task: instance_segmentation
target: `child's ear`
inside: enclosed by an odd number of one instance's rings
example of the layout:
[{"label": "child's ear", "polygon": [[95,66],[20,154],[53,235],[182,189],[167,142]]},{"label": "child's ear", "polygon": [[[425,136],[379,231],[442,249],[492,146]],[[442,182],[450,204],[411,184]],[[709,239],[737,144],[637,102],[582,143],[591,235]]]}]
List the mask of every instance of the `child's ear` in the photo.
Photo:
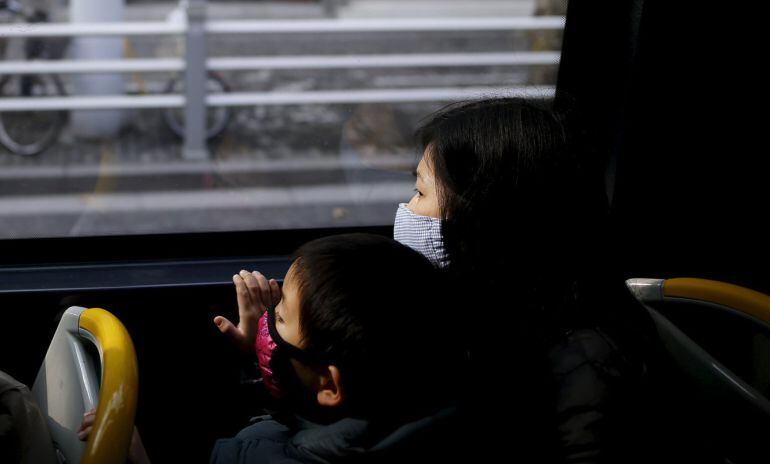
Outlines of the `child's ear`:
[{"label": "child's ear", "polygon": [[326,407],[336,407],[342,404],[344,400],[344,392],[342,388],[340,371],[335,365],[328,365],[320,374],[318,378],[319,384],[317,394],[317,400],[320,405]]}]

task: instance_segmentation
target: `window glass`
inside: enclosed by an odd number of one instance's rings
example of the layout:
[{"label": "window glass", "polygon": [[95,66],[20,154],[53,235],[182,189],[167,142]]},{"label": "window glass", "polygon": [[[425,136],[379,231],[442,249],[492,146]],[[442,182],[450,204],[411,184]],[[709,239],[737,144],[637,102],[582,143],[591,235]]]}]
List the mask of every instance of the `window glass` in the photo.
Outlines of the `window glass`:
[{"label": "window glass", "polygon": [[[199,24],[195,14],[199,0],[176,3],[144,0],[1,0],[0,21],[0,239],[16,238],[281,229],[392,224],[398,202],[408,201],[413,189],[412,171],[419,157],[412,135],[421,120],[449,102],[494,95],[552,95],[556,76],[566,2],[554,0],[470,0],[309,0],[205,2],[205,48],[188,41],[187,28]],[[185,66],[193,69],[197,58],[208,66],[205,152],[193,137],[186,139]],[[130,27],[117,36],[98,36],[92,31],[100,22]],[[57,35],[45,23],[72,28],[74,36]],[[24,36],[25,32],[46,32],[46,37]]]}]

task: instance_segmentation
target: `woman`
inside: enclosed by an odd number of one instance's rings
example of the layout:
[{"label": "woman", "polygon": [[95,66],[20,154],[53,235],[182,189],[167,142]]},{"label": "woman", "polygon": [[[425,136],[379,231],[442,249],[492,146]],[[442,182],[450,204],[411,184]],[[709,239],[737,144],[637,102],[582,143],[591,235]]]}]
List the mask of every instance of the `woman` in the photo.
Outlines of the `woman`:
[{"label": "woman", "polygon": [[[637,358],[641,341],[631,334],[648,326],[627,303],[623,279],[612,279],[604,252],[606,203],[600,174],[576,150],[563,116],[544,102],[513,98],[503,98],[452,105],[436,114],[417,131],[424,153],[416,172],[415,194],[408,204],[399,206],[395,227],[396,239],[422,252],[451,275],[458,298],[467,309],[470,362],[468,406],[471,416],[482,423],[501,418],[505,426],[478,430],[477,439],[488,443],[489,457],[500,454],[497,444],[519,456],[542,462],[627,462],[637,457],[623,450],[629,437],[639,437],[640,426],[631,423],[643,364]],[[607,333],[626,344],[621,350]]]}]

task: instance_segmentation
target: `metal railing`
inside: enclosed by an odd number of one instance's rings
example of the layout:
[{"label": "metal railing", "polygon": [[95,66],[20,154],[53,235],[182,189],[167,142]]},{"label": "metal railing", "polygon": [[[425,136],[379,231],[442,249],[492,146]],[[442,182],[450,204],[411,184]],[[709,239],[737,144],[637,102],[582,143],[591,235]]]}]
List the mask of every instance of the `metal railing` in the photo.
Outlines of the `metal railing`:
[{"label": "metal railing", "polygon": [[207,106],[234,106],[384,102],[447,101],[493,95],[552,96],[555,89],[551,86],[414,88],[289,92],[241,92],[206,94],[207,71],[283,69],[324,69],[531,65],[558,64],[559,52],[515,52],[354,55],[252,57],[206,57],[206,35],[211,34],[335,33],[362,32],[500,31],[513,30],[558,30],[564,27],[564,17],[476,18],[392,19],[255,20],[206,21],[206,0],[189,0],[185,22],[88,23],[68,24],[0,24],[0,38],[177,35],[186,37],[185,57],[176,58],[101,60],[13,61],[0,62],[0,75],[23,74],[56,74],[154,72],[185,72],[184,94],[0,98],[0,111],[119,109],[136,108],[185,108],[184,157],[192,159],[207,158],[205,127]]},{"label": "metal railing", "polygon": [[[559,52],[492,52],[486,53],[396,54],[388,55],[377,54],[365,55],[303,55],[268,57],[229,57],[207,58],[206,68],[211,71],[256,70],[374,68],[407,67],[501,66],[512,65],[524,66],[557,64],[559,60]],[[12,61],[0,62],[0,75],[50,73],[65,74],[116,72],[182,72],[185,68],[185,61],[180,58],[157,58],[153,59],[92,60],[24,61]]]}]

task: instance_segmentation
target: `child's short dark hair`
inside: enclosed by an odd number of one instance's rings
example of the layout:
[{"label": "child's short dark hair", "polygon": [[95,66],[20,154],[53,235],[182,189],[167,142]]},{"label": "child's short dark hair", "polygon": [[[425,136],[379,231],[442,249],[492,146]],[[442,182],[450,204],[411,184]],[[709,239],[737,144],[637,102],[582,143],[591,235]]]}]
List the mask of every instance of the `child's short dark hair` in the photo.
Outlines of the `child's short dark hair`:
[{"label": "child's short dark hair", "polygon": [[300,304],[300,327],[306,350],[330,360],[340,369],[349,407],[354,414],[394,414],[407,412],[420,413],[424,407],[434,407],[451,395],[450,372],[457,369],[460,350],[451,329],[459,324],[448,298],[448,291],[443,284],[443,275],[421,254],[389,238],[367,234],[345,234],[314,240],[301,247],[295,254],[294,274],[298,284]]}]

